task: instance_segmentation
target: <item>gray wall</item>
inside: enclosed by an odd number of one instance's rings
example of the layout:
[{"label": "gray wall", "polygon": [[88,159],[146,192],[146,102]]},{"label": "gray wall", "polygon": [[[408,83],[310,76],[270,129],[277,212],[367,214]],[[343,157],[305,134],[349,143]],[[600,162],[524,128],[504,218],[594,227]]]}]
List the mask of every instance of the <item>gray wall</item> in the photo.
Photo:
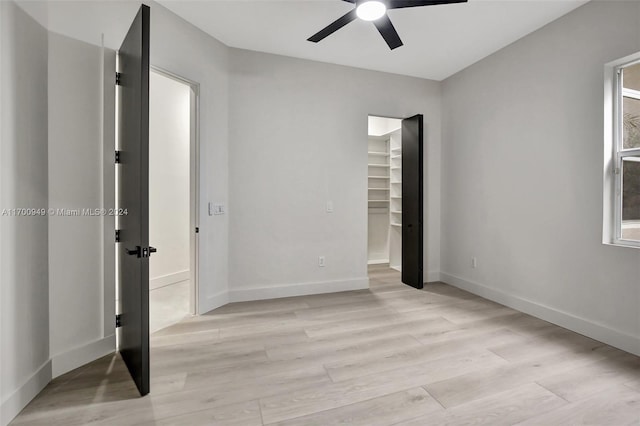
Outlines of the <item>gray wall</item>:
[{"label": "gray wall", "polygon": [[[113,83],[114,51],[106,51],[104,62],[102,48],[54,33],[49,34],[48,87],[49,103],[49,206],[54,209],[94,209],[113,206],[113,193],[103,189],[103,184],[113,188],[113,135],[103,138],[103,100],[109,104],[114,102],[114,90],[103,90],[103,62],[106,69],[105,79]],[[113,222],[113,217],[91,216],[74,217],[49,215],[49,280],[50,338],[54,377],[115,349],[114,321],[115,299],[112,290],[114,285],[113,276],[104,275],[105,270],[113,270],[112,256],[103,256],[113,250],[113,230],[104,237],[104,220]],[[104,128],[113,127],[113,116],[105,118]],[[109,154],[102,151],[109,146]],[[105,247],[106,238],[111,244]],[[102,175],[109,170],[107,178]]]},{"label": "gray wall", "polygon": [[226,303],[226,297],[228,286],[228,215],[208,216],[207,203],[211,201],[223,204],[228,204],[228,176],[229,172],[228,139],[228,48],[210,36],[187,23],[160,5],[153,3],[151,7],[151,64],[200,84],[200,184],[199,285],[200,299],[199,312],[203,313]]},{"label": "gray wall", "polygon": [[[229,110],[230,152],[230,300],[293,295],[308,292],[336,291],[367,286],[367,114],[395,117],[406,117],[420,113],[425,116],[425,244],[425,280],[439,271],[440,88],[438,82],[241,50],[231,49]],[[334,213],[325,213],[326,201],[333,201]],[[326,256],[326,267],[318,268],[319,255]]]},{"label": "gray wall", "polygon": [[[0,388],[1,404],[0,423],[5,425],[50,379],[49,345],[48,232],[47,217],[16,217],[0,216],[0,243]],[[1,28],[0,36],[1,50],[1,89],[0,200],[0,209],[23,208],[47,208],[48,198],[47,121],[47,31],[11,2],[0,2]],[[24,389],[24,393],[14,393],[20,386]]]},{"label": "gray wall", "polygon": [[[443,86],[442,266],[444,280],[636,353],[640,353],[640,251],[602,245],[603,71],[605,63],[640,50],[640,2],[593,1],[444,81]],[[471,257],[478,257],[478,268],[471,268]]]}]

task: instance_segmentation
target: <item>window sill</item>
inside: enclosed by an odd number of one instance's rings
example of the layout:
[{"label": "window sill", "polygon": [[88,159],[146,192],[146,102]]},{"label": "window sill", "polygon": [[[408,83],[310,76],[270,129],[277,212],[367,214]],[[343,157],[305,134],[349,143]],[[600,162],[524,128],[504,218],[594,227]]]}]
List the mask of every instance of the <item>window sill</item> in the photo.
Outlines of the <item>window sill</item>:
[{"label": "window sill", "polygon": [[615,242],[604,242],[603,240],[603,245],[615,247],[629,248],[634,249],[640,249],[640,243],[639,241],[636,245],[632,242],[625,241]]}]

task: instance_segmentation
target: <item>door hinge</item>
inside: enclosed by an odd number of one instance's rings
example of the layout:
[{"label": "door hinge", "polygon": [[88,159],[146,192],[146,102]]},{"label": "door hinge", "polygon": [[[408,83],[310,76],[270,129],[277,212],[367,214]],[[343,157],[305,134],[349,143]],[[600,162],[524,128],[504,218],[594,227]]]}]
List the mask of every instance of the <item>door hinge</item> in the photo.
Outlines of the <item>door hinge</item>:
[{"label": "door hinge", "polygon": [[120,230],[115,230],[115,241],[116,243],[120,242]]},{"label": "door hinge", "polygon": [[121,151],[117,150],[116,149],[114,158],[115,160],[115,164],[120,164],[121,162]]},{"label": "door hinge", "polygon": [[615,169],[614,167],[614,173],[615,175],[619,175],[620,173],[620,168],[616,167]]},{"label": "door hinge", "polygon": [[120,314],[116,314],[116,318],[115,325],[116,323],[116,328],[118,328],[122,326],[122,315]]},{"label": "door hinge", "polygon": [[120,86],[121,85],[122,75],[121,73],[117,72],[116,73],[115,78],[115,82],[116,86]]}]

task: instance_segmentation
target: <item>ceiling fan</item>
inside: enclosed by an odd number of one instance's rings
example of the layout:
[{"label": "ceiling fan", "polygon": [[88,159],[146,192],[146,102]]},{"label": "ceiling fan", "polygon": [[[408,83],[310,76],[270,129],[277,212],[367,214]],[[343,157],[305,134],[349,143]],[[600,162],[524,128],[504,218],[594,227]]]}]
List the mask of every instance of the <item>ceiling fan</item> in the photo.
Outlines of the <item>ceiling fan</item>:
[{"label": "ceiling fan", "polygon": [[391,50],[402,46],[403,44],[396,30],[387,14],[387,10],[405,8],[437,5],[468,2],[465,0],[342,0],[346,2],[356,4],[355,8],[309,38],[308,41],[317,43],[332,34],[357,18],[367,21],[372,21],[388,45]]}]

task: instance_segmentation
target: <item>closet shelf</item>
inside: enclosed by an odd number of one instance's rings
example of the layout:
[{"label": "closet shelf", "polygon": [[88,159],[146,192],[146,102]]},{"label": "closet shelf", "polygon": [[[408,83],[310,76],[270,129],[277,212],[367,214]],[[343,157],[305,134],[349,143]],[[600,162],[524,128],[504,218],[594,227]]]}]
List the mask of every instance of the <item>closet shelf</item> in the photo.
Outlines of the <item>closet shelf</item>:
[{"label": "closet shelf", "polygon": [[389,153],[385,152],[372,151],[368,151],[368,154],[372,156],[377,156],[388,157],[389,155]]},{"label": "closet shelf", "polygon": [[390,179],[390,177],[388,176],[368,176],[368,178],[373,179]]},{"label": "closet shelf", "polygon": [[373,203],[387,203],[390,201],[388,200],[379,200],[369,199],[368,202]]},{"label": "closet shelf", "polygon": [[403,212],[401,211],[391,211],[391,213],[400,214]]},{"label": "closet shelf", "polygon": [[400,184],[403,182],[399,181],[392,181],[389,183],[396,184]]},{"label": "closet shelf", "polygon": [[401,151],[401,147],[395,147],[397,148],[393,148],[392,147],[391,152],[399,152]]},{"label": "closet shelf", "polygon": [[396,227],[400,227],[403,225],[400,223],[392,223],[389,225]]},{"label": "closet shelf", "polygon": [[400,167],[391,167],[391,170],[399,170],[402,168]]},{"label": "closet shelf", "polygon": [[390,191],[390,189],[388,188],[377,188],[369,187],[368,190],[386,191]]},{"label": "closet shelf", "polygon": [[388,164],[370,164],[372,163],[368,164],[368,167],[375,167],[384,168],[388,168],[391,166]]},{"label": "closet shelf", "polygon": [[402,197],[400,196],[392,196],[389,198],[394,199],[402,199]]},{"label": "closet shelf", "polygon": [[401,158],[403,156],[401,155],[393,155],[395,156],[391,156],[391,159]]}]

